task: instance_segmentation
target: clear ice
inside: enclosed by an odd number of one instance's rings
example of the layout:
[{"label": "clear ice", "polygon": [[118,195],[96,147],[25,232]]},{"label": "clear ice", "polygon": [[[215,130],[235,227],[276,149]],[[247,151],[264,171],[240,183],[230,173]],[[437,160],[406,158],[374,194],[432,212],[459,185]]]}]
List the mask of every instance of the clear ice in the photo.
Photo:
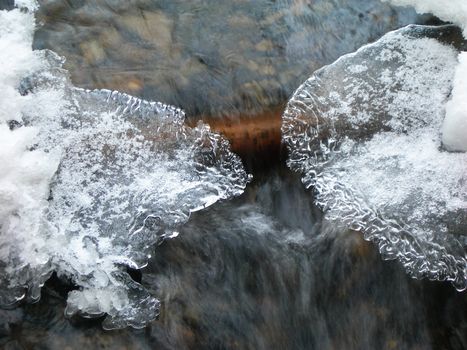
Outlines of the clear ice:
[{"label": "clear ice", "polygon": [[288,166],[302,173],[305,186],[313,189],[316,200],[329,219],[338,221],[353,229],[363,232],[365,238],[376,243],[384,259],[398,259],[412,277],[451,281],[459,291],[467,288],[467,262],[465,250],[467,239],[467,153],[451,153],[442,148],[441,129],[457,63],[457,52],[454,47],[440,42],[440,38],[448,38],[457,30],[454,26],[433,27],[409,26],[400,30],[389,33],[375,43],[363,47],[356,52],[342,57],[334,63],[315,72],[295,93],[289,102],[283,117],[283,139],[289,150]]},{"label": "clear ice", "polygon": [[193,129],[184,125],[184,114],[181,110],[159,103],[146,101],[121,93],[102,90],[90,91],[72,87],[66,71],[62,69],[63,59],[49,51],[31,51],[35,15],[25,10],[15,9],[11,11],[0,11],[0,60],[5,68],[0,72],[1,104],[0,117],[0,201],[0,305],[11,306],[22,300],[35,301],[39,299],[41,287],[53,272],[72,281],[79,288],[69,293],[66,310],[67,315],[80,314],[88,318],[107,314],[103,324],[104,328],[143,327],[158,316],[159,301],[126,273],[127,267],[139,269],[145,266],[157,243],[162,239],[176,236],[176,228],[188,220],[190,213],[204,208],[216,202],[242,193],[249,179],[239,158],[230,151],[228,142],[201,123]]}]

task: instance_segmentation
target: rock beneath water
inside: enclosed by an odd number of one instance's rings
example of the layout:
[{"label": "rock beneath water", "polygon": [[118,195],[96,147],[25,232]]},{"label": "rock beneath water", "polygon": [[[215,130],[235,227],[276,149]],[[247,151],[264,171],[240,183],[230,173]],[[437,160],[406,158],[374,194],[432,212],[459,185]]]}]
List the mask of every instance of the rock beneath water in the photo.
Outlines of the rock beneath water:
[{"label": "rock beneath water", "polygon": [[[412,10],[394,7],[376,0],[366,1],[353,0],[287,1],[252,1],[209,0],[205,1],[161,0],[112,1],[100,0],[73,2],[62,0],[41,0],[37,21],[42,24],[35,34],[34,48],[48,48],[67,58],[65,66],[71,73],[72,80],[76,85],[87,88],[103,88],[126,92],[146,99],[159,101],[182,108],[195,121],[202,118],[230,137],[236,152],[272,144],[277,148],[280,143],[278,119],[287,99],[303,80],[318,68],[333,61],[343,54],[351,52],[368,42],[375,40],[388,31],[407,24],[416,22],[418,18]],[[259,117],[258,122],[246,121],[252,117]]]},{"label": "rock beneath water", "polygon": [[459,232],[466,224],[461,222],[467,208],[467,155],[463,153],[450,153],[443,150],[441,139],[441,128],[457,62],[457,49],[464,44],[460,30],[454,26],[434,27],[411,26],[386,35],[376,43],[363,47],[355,53],[341,57],[338,61],[319,70],[299,88],[289,102],[283,118],[283,138],[290,152],[289,166],[302,173],[305,185],[314,189],[317,202],[329,216],[364,234],[365,238],[376,242],[384,259],[398,259],[412,276],[451,281],[460,291],[467,287],[466,232]]}]

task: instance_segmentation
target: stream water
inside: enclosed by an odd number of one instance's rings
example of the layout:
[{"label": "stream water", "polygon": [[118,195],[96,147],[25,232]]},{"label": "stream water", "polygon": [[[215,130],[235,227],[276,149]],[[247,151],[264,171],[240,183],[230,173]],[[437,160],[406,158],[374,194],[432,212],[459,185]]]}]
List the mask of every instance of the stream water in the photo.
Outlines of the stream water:
[{"label": "stream water", "polygon": [[1,311],[1,344],[6,349],[76,349],[85,347],[107,349],[443,349],[464,349],[467,345],[466,297],[447,284],[410,279],[397,262],[382,261],[376,248],[358,233],[330,225],[313,203],[309,193],[303,187],[298,176],[280,166],[264,172],[250,187],[242,197],[194,214],[176,239],[166,241],[157,247],[157,253],[149,266],[133,276],[160,298],[162,305],[160,318],[141,330],[102,331],[100,319],[87,321],[78,317],[66,319],[63,312],[70,287],[54,277],[43,288],[41,302],[10,311]]},{"label": "stream water", "polygon": [[[37,149],[64,154],[52,182],[46,220],[54,227],[41,242],[54,257],[38,262],[42,256],[21,266],[19,277],[0,262],[0,282],[17,279],[20,287],[29,286],[14,306],[0,308],[0,348],[9,349],[369,349],[467,349],[467,299],[448,282],[411,278],[407,272],[407,259],[383,261],[380,241],[368,242],[353,222],[335,220],[337,216],[349,217],[339,206],[341,198],[319,182],[322,175],[338,179],[349,162],[359,162],[358,153],[345,147],[331,160],[316,164],[304,159],[318,153],[309,140],[310,129],[300,129],[308,119],[293,113],[293,108],[310,108],[305,97],[331,88],[341,93],[339,65],[350,60],[365,61],[379,78],[379,65],[371,66],[372,51],[391,42],[391,38],[318,72],[319,87],[313,86],[315,75],[292,96],[293,92],[317,69],[407,23],[434,21],[408,10],[391,7],[378,1],[192,1],[101,0],[89,1],[41,0],[36,15],[39,24],[34,33],[33,49],[51,49],[68,60],[63,64],[57,56],[45,56],[46,67],[20,83],[21,94],[38,105],[54,94],[58,112],[40,120],[43,109],[23,109],[24,123],[38,128]],[[447,80],[421,96],[434,103],[446,99],[455,49],[467,47],[458,30],[448,26],[439,33],[432,27],[428,35],[452,47],[433,52],[428,61],[437,68],[428,72],[434,80]],[[465,241],[465,218],[460,207],[432,219],[443,223],[446,217],[458,226],[443,233],[441,246],[446,248],[456,268],[454,278],[445,271],[411,276],[453,280],[464,271],[465,251],[454,250]],[[359,128],[334,122],[326,136],[342,133],[358,141],[361,135],[389,130],[373,121],[367,127],[365,118]],[[183,108],[187,117],[180,110],[115,93],[77,89],[73,87],[112,89]],[[232,149],[240,154],[245,170],[226,142],[197,121],[202,119],[231,140]],[[464,199],[462,166],[456,181],[456,199]],[[356,184],[360,177],[373,200],[373,188],[365,182],[367,173],[351,172]],[[406,214],[383,205],[385,219]],[[281,140],[281,117],[290,98],[283,128],[287,150]],[[327,150],[321,142],[318,149],[327,155],[336,149],[332,139]],[[442,228],[413,219],[421,230]],[[0,9],[13,10],[14,1],[0,0]],[[447,167],[465,160],[462,155],[453,155]],[[416,248],[432,240],[418,234]],[[385,153],[378,162],[405,156]],[[314,178],[308,171],[310,166],[324,170]],[[416,115],[404,130],[406,136],[416,124]],[[42,237],[40,232],[18,240],[18,246],[31,237]],[[356,82],[363,70],[355,69],[352,78]],[[417,254],[422,270],[427,257]],[[2,305],[12,290],[0,295]],[[441,259],[445,249],[432,253]],[[441,199],[451,201],[452,190]],[[390,94],[379,87],[376,94]],[[398,246],[403,253],[414,249]],[[393,60],[392,67],[406,63]],[[37,253],[38,245],[26,248]],[[390,85],[399,88],[405,80]],[[412,113],[408,103],[403,113]],[[324,105],[333,107],[332,97]]]}]

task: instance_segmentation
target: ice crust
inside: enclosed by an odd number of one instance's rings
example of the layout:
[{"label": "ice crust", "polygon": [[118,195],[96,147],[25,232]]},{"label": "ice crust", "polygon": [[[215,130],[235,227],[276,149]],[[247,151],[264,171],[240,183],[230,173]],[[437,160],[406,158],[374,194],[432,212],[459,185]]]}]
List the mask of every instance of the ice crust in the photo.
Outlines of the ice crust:
[{"label": "ice crust", "polygon": [[[446,107],[446,115],[442,130],[442,140],[446,149],[453,151],[467,151],[467,53],[464,52],[459,55],[459,64],[456,71],[456,76],[454,80],[454,87],[452,93],[452,98]],[[431,13],[437,16],[443,20],[453,22],[463,29],[464,38],[467,39],[467,1],[463,0],[452,0],[448,1],[430,0],[388,0],[395,5],[413,6],[418,13]]]},{"label": "ice crust", "polygon": [[[131,326],[139,329],[158,316],[159,301],[125,273],[127,267],[138,269],[146,265],[156,243],[165,238],[176,236],[177,227],[187,221],[191,212],[204,208],[219,200],[242,193],[249,179],[238,157],[230,152],[228,142],[201,123],[193,129],[184,125],[184,114],[181,110],[159,103],[145,101],[125,94],[102,90],[89,91],[72,87],[66,71],[62,69],[63,59],[49,51],[31,51],[34,26],[33,11],[15,9],[11,11],[0,11],[0,122],[0,298],[1,306],[12,306],[21,300],[36,301],[40,296],[40,288],[53,271],[70,280],[80,288],[69,293],[66,315],[80,314],[89,317],[107,314],[103,326],[108,329]],[[23,2],[28,8],[34,10],[34,2]]]},{"label": "ice crust", "polygon": [[443,32],[455,30],[454,26],[434,27],[410,26],[386,35],[376,43],[365,46],[353,54],[343,56],[334,63],[319,70],[298,89],[289,102],[283,117],[283,139],[289,150],[288,166],[303,173],[303,181],[306,187],[314,189],[316,200],[330,218],[344,223],[353,229],[362,231],[366,239],[376,242],[384,259],[398,259],[413,277],[452,281],[457,289],[464,290],[467,286],[467,263],[465,251],[467,230],[467,153],[448,153],[442,146],[440,132],[445,113],[445,106],[452,88],[457,56],[455,49],[436,40]]}]

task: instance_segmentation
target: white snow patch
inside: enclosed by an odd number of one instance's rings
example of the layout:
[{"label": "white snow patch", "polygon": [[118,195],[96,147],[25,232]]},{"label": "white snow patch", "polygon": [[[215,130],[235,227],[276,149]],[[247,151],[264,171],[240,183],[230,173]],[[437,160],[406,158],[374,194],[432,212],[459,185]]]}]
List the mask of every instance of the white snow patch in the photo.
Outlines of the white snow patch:
[{"label": "white snow patch", "polygon": [[446,148],[451,151],[467,151],[467,52],[462,52],[459,56],[459,63],[456,69],[454,80],[454,85],[452,93],[452,98],[446,105],[446,116],[442,127],[443,143]]}]

